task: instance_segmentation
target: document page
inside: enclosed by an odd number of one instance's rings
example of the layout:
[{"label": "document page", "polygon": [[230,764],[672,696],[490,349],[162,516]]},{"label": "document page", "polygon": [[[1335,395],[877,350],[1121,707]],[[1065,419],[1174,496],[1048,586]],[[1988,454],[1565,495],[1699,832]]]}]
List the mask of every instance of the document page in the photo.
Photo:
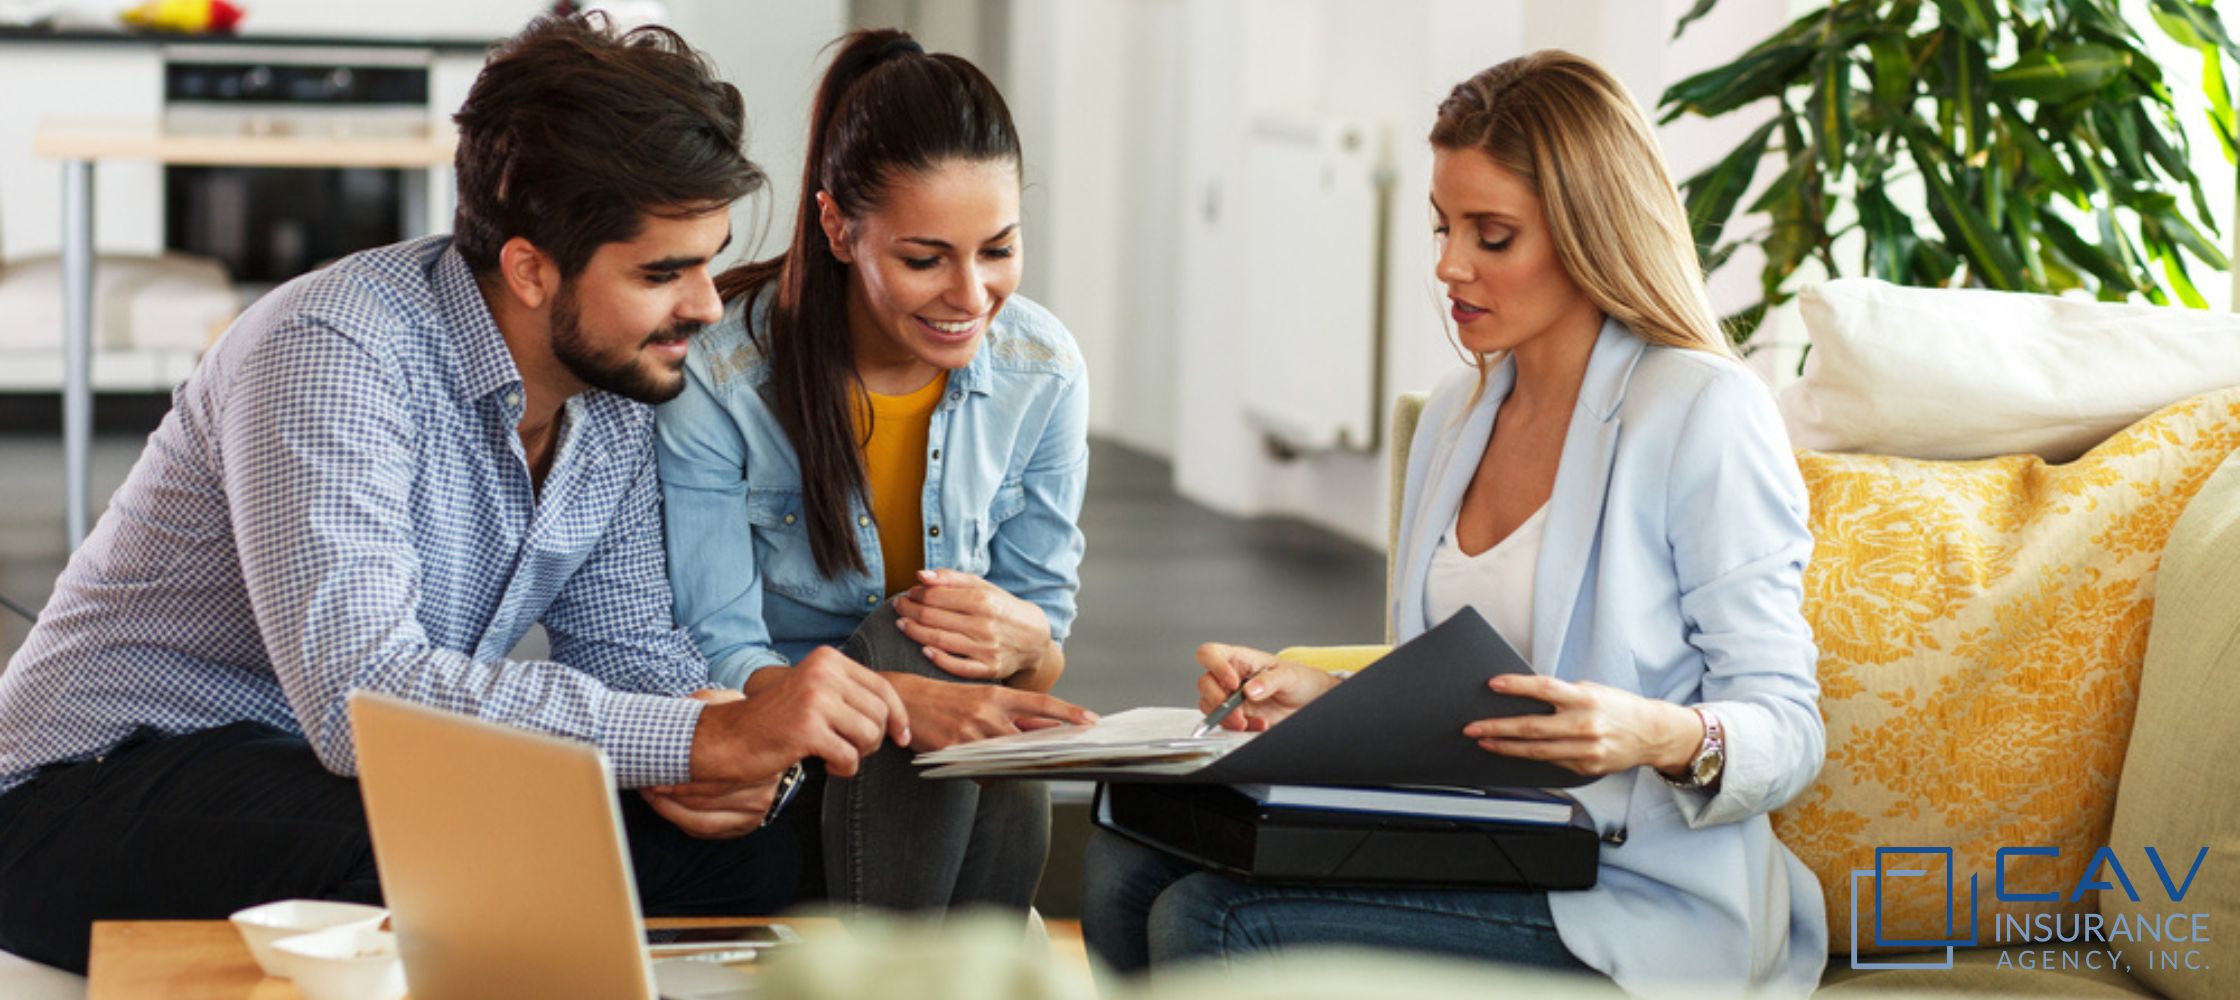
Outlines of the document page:
[{"label": "document page", "polygon": [[1187,773],[1249,742],[1255,734],[1217,730],[1199,738],[1191,735],[1205,717],[1193,708],[1136,708],[1107,716],[1088,726],[1063,726],[960,744],[916,756],[927,777],[968,776],[983,773],[1016,774],[1045,767],[1084,767],[1142,769],[1144,773]]}]

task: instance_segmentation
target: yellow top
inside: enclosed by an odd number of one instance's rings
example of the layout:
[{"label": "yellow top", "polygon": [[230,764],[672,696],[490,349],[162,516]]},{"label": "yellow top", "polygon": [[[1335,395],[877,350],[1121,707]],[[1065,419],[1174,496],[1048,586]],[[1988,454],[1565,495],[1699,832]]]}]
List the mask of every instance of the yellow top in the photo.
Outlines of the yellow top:
[{"label": "yellow top", "polygon": [[871,433],[862,450],[872,513],[878,530],[886,591],[889,597],[917,585],[916,574],[923,566],[923,516],[921,497],[924,488],[931,417],[946,387],[947,372],[943,372],[919,390],[900,396],[868,394],[872,416]]}]

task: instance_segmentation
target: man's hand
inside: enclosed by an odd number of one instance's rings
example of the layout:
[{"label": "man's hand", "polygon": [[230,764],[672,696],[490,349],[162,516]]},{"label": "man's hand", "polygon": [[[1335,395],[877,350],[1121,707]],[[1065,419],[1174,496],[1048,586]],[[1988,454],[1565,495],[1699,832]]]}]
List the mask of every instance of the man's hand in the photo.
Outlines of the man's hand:
[{"label": "man's hand", "polygon": [[920,584],[895,598],[901,631],[911,640],[923,646],[929,659],[939,668],[964,679],[1002,681],[1039,665],[1052,648],[1049,620],[1040,607],[976,576],[951,569],[920,570]]},{"label": "man's hand", "polygon": [[798,761],[812,757],[824,759],[829,774],[844,777],[855,775],[860,759],[877,749],[884,738],[906,746],[911,739],[907,710],[887,680],[831,648],[819,647],[772,682],[757,685],[753,697],[708,706],[702,713],[693,738],[690,767],[693,781],[744,784],[770,781]]},{"label": "man's hand", "polygon": [[[750,783],[700,782],[642,788],[638,792],[654,811],[691,836],[703,839],[728,839],[746,835],[760,828],[774,799],[778,779]],[[708,688],[691,693],[690,697],[711,706],[741,701],[745,695],[731,688]]]},{"label": "man's hand", "polygon": [[1065,723],[1086,725],[1097,720],[1095,713],[1049,695],[999,686],[964,684],[898,672],[884,674],[898,693],[914,719],[910,749],[925,752],[967,742]]},{"label": "man's hand", "polygon": [[771,808],[779,778],[752,783],[699,782],[639,789],[641,797],[661,816],[691,836],[702,839],[731,839],[753,833],[761,827]]}]

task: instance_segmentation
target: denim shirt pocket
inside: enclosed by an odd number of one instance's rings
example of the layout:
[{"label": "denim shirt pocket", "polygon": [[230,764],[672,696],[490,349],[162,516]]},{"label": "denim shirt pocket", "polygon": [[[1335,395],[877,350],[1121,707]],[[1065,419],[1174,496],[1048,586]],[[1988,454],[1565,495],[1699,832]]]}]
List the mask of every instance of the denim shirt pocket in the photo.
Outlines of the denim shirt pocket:
[{"label": "denim shirt pocket", "polygon": [[999,485],[985,514],[973,517],[969,523],[971,544],[965,554],[965,565],[959,567],[966,572],[983,575],[988,572],[991,561],[991,547],[996,533],[1002,523],[1024,511],[1027,501],[1022,480],[1012,479],[1003,482]]},{"label": "denim shirt pocket", "polygon": [[817,570],[807,535],[807,518],[803,507],[801,490],[784,488],[750,488],[747,495],[748,518],[754,538],[756,563],[765,589],[814,606],[825,582]]}]

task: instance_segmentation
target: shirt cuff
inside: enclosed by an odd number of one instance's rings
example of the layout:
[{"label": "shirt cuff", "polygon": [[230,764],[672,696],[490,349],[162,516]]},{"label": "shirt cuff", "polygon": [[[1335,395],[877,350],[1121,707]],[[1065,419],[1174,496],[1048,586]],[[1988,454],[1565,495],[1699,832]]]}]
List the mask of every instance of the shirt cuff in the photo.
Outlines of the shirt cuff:
[{"label": "shirt cuff", "polygon": [[688,697],[612,692],[601,707],[600,747],[611,761],[619,787],[627,788],[681,783],[690,780],[691,746],[703,703]]},{"label": "shirt cuff", "polygon": [[718,662],[710,665],[709,676],[714,685],[735,690],[742,688],[750,675],[764,667],[790,665],[790,659],[775,650],[765,647],[751,647],[733,652]]}]

